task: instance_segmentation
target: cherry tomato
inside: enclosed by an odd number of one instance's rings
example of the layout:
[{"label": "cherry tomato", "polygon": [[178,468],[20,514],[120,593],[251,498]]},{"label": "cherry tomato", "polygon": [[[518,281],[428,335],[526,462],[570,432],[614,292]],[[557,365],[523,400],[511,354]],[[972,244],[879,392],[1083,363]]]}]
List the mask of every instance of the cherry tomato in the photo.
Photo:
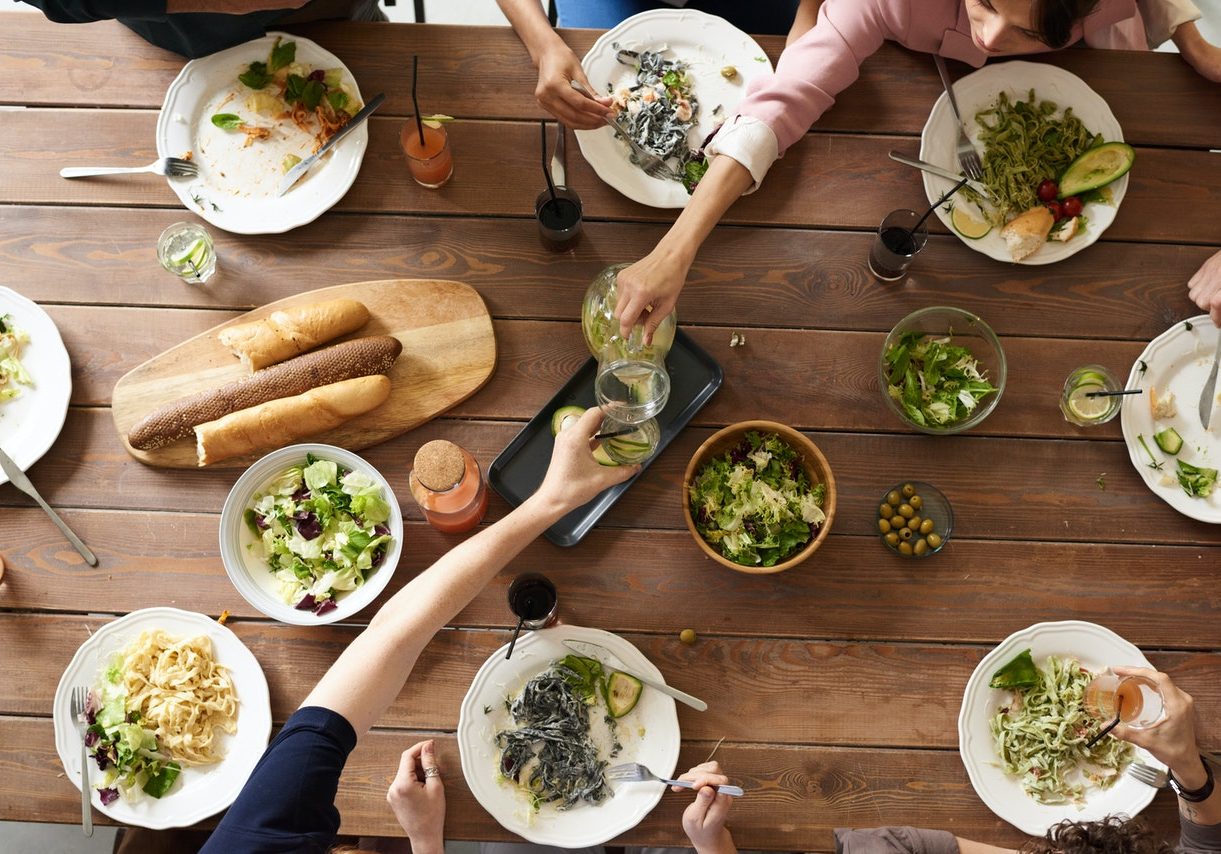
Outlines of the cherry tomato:
[{"label": "cherry tomato", "polygon": [[1037,191],[1038,198],[1045,203],[1054,201],[1058,194],[1058,186],[1055,181],[1048,179],[1041,182]]},{"label": "cherry tomato", "polygon": [[1073,217],[1080,216],[1083,208],[1083,204],[1080,198],[1076,196],[1070,196],[1061,203],[1064,216],[1069,217]]},{"label": "cherry tomato", "polygon": [[1065,216],[1063,205],[1059,202],[1055,201],[1051,201],[1046,204],[1047,209],[1051,212],[1055,221],[1058,221]]}]

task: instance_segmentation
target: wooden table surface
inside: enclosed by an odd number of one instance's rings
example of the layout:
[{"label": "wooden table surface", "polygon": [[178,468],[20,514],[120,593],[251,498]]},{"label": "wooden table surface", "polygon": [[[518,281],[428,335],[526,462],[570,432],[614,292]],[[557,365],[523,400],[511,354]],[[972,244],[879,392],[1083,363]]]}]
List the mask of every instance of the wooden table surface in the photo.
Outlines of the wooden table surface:
[{"label": "wooden table surface", "polygon": [[[750,793],[733,807],[731,824],[741,847],[833,851],[831,827],[914,823],[1005,844],[1022,839],[975,796],[957,753],[956,718],[966,680],[981,656],[1011,632],[1043,620],[1094,620],[1125,636],[1196,698],[1204,746],[1221,747],[1219,529],[1182,517],[1150,493],[1128,460],[1118,421],[1086,431],[1065,423],[1056,406],[1062,378],[1081,363],[1100,362],[1123,374],[1149,339],[1193,313],[1184,282],[1217,247],[1221,159],[1221,94],[1172,55],[1073,50],[1046,59],[1079,75],[1108,100],[1139,156],[1122,210],[1099,244],[1055,266],[1020,267],[988,261],[933,224],[934,235],[904,284],[880,285],[865,269],[871,230],[889,209],[924,204],[919,175],[886,159],[889,148],[917,152],[919,131],[941,86],[928,58],[888,46],[864,64],[861,78],[807,137],[776,165],[764,189],[738,203],[701,252],[678,310],[683,325],[726,369],[723,389],[578,547],[565,551],[540,540],[525,551],[429,646],[404,692],[350,759],[338,796],[346,833],[401,834],[383,798],[400,750],[425,734],[438,738],[447,776],[449,838],[507,838],[464,787],[453,737],[459,702],[478,666],[507,636],[506,587],[515,573],[544,568],[558,583],[565,621],[618,631],[641,648],[675,685],[712,701],[703,715],[679,706],[683,768],[703,760],[723,737],[717,758]],[[660,237],[674,213],[632,204],[596,178],[570,140],[569,178],[586,203],[586,232],[574,252],[553,255],[539,246],[531,206],[540,186],[533,68],[509,29],[347,24],[298,29],[344,59],[366,92],[386,91],[360,175],[344,200],[314,223],[281,236],[215,235],[222,273],[204,288],[181,285],[158,268],[154,245],[162,227],[187,216],[160,177],[67,182],[56,174],[66,164],[151,162],[158,105],[183,62],[112,23],[57,27],[34,15],[7,16],[0,66],[0,282],[41,303],[58,324],[74,365],[72,405],[59,440],[29,475],[100,557],[99,568],[86,567],[42,512],[9,484],[0,488],[0,549],[9,568],[0,591],[0,644],[10,674],[0,685],[0,819],[75,823],[80,799],[55,756],[51,719],[52,692],[74,649],[111,616],[158,604],[235,615],[231,625],[264,665],[277,723],[288,716],[359,627],[297,628],[265,621],[227,580],[217,549],[217,516],[237,472],[153,470],[125,455],[108,411],[115,380],[140,362],[240,312],[306,289],[377,278],[449,278],[477,287],[495,318],[500,360],[490,384],[442,418],[365,453],[394,486],[408,518],[403,559],[382,601],[457,541],[425,526],[406,486],[415,449],[436,436],[459,441],[486,466],[587,356],[577,319],[582,291],[603,265],[638,258]],[[759,416],[807,430],[834,468],[841,502],[831,537],[813,559],[783,575],[754,577],[728,572],[702,557],[682,525],[680,476],[693,450],[719,426]],[[910,310],[945,303],[975,311],[998,331],[1009,359],[1008,387],[995,414],[968,435],[936,439],[911,433],[884,407],[873,366],[886,331]],[[936,559],[911,563],[888,555],[876,539],[874,508],[882,489],[907,476],[937,483],[956,509],[955,538]],[[421,55],[420,102],[461,119],[450,126],[457,173],[443,190],[426,192],[411,181],[398,146],[413,51]],[[671,796],[620,842],[684,844],[679,818],[685,797]],[[1146,813],[1168,837],[1177,831],[1173,799],[1161,792]],[[597,33],[571,30],[563,35],[583,55]],[[700,633],[694,647],[677,641],[687,626]],[[731,332],[745,332],[747,345],[730,350]],[[489,522],[508,511],[494,496]],[[760,40],[774,60],[782,41]]]}]

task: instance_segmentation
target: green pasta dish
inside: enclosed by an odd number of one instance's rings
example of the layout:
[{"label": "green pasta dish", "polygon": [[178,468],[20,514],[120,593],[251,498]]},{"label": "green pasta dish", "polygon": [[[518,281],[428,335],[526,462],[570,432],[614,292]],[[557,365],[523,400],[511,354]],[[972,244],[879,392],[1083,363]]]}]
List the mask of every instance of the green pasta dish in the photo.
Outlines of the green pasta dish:
[{"label": "green pasta dish", "polygon": [[1001,763],[1006,773],[1020,779],[1024,791],[1039,804],[1084,804],[1088,787],[1109,788],[1133,759],[1133,747],[1129,744],[1107,736],[1087,750],[1085,746],[1101,725],[1084,710],[1084,692],[1093,675],[1075,659],[1049,656],[1038,669],[1033,685],[1013,688],[1010,701],[1000,707],[989,723]]}]

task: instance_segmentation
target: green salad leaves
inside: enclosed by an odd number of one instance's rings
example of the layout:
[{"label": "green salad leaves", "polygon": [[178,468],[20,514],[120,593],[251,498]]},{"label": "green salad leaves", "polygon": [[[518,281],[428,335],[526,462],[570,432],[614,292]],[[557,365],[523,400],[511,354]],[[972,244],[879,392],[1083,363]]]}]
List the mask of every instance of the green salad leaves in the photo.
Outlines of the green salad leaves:
[{"label": "green salad leaves", "polygon": [[886,351],[884,358],[889,368],[887,393],[915,424],[927,427],[947,427],[970,416],[983,398],[998,391],[979,368],[978,361],[968,348],[952,344],[952,334],[938,337],[917,332],[909,332],[902,335],[897,343]]},{"label": "green salad leaves", "polygon": [[749,431],[737,446],[706,463],[695,476],[689,488],[690,509],[698,531],[709,544],[730,560],[746,566],[772,566],[789,557],[807,543],[826,519],[822,507],[826,494],[825,483],[811,484],[797,452],[775,434]]},{"label": "green salad leaves", "polygon": [[1189,496],[1204,498],[1210,496],[1215,486],[1219,470],[1213,468],[1199,467],[1192,465],[1181,460],[1177,460],[1177,476],[1179,484]]}]

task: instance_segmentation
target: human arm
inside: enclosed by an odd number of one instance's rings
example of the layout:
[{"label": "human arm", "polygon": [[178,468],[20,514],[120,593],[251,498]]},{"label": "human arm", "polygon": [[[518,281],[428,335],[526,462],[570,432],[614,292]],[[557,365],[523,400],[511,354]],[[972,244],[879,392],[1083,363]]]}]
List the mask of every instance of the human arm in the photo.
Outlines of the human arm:
[{"label": "human arm", "polygon": [[819,9],[822,4],[822,0],[800,0],[793,22],[787,35],[785,44],[786,48],[802,36],[815,25]]},{"label": "human arm", "polygon": [[206,12],[239,15],[260,11],[299,8],[309,0],[137,0],[94,0],[86,3],[79,0],[25,0],[40,9],[49,20],[61,23],[81,23],[120,18],[128,20],[144,20],[153,21],[164,20],[167,14]]},{"label": "human arm", "polygon": [[1221,47],[1214,46],[1204,39],[1194,22],[1188,22],[1176,27],[1172,39],[1183,57],[1197,72],[1210,81],[1221,82]]},{"label": "human arm", "polygon": [[193,13],[207,13],[241,15],[259,11],[299,8],[307,4],[308,0],[166,0],[166,12],[170,14]]},{"label": "human arm", "polygon": [[1209,312],[1215,325],[1221,327],[1221,251],[1218,251],[1205,262],[1189,281],[1188,285],[1190,297],[1200,309]]},{"label": "human arm", "polygon": [[543,483],[534,494],[504,518],[455,547],[400,590],[378,612],[367,627],[343,652],[301,705],[318,706],[335,711],[349,722],[358,737],[364,734],[400,692],[419,655],[432,636],[468,604],[507,563],[554,522],[610,486],[626,480],[639,470],[638,466],[603,467],[594,460],[589,444],[603,417],[596,407],[556,437],[552,458]]},{"label": "human arm", "polygon": [[589,93],[594,91],[575,54],[552,28],[538,0],[497,0],[498,5],[527,49],[533,63],[539,73],[535,96],[542,107],[568,126],[578,129],[595,129],[603,126],[605,117],[609,115],[609,97],[595,98],[583,95],[572,88],[571,81],[579,81]]},{"label": "human arm", "polygon": [[[692,782],[695,795],[694,801],[684,810],[682,825],[697,854],[737,854],[737,849],[726,824],[733,797],[717,793],[713,787],[728,784],[729,780],[722,772],[718,762],[711,761],[695,766],[677,779]],[[685,791],[684,787],[673,786],[671,791],[678,792]]]},{"label": "human arm", "polygon": [[387,793],[387,799],[397,820],[410,840],[412,854],[444,854],[443,834],[445,811],[445,798],[443,781],[437,764],[433,740],[415,744],[403,752],[397,774]]}]

